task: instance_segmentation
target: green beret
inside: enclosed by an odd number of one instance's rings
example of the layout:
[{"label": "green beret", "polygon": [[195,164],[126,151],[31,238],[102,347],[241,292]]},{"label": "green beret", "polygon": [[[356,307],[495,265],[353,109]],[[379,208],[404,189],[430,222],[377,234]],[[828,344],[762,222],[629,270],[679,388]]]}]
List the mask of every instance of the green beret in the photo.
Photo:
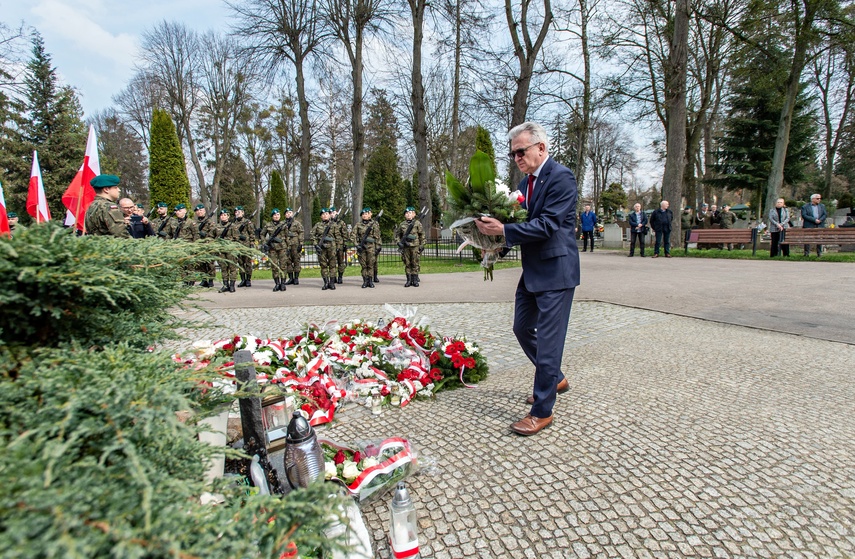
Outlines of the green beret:
[{"label": "green beret", "polygon": [[234,209],[234,211],[244,211],[244,210],[243,206],[236,206]]},{"label": "green beret", "polygon": [[412,206],[408,206],[407,208],[406,206],[405,212],[409,212],[411,211],[415,212],[415,208]]},{"label": "green beret", "polygon": [[7,215],[8,218],[17,218],[18,216],[16,212],[8,212]]},{"label": "green beret", "polygon": [[291,212],[293,211],[291,207],[286,207],[285,212],[288,213],[286,212]]},{"label": "green beret", "polygon": [[329,208],[329,210],[330,212],[337,211],[335,206],[333,205],[332,204]]},{"label": "green beret", "polygon": [[163,202],[158,202],[156,205],[157,208],[167,208],[168,206],[168,204]]},{"label": "green beret", "polygon": [[187,207],[185,204],[181,203],[180,203],[175,206],[175,211],[176,211],[188,208]]},{"label": "green beret", "polygon": [[271,216],[277,214],[281,213],[280,212],[279,208],[273,208],[271,211]]},{"label": "green beret", "polygon": [[120,182],[120,180],[118,176],[106,174],[101,174],[90,180],[90,184],[92,187],[97,189],[118,186]]},{"label": "green beret", "polygon": [[225,208],[224,208],[220,210],[219,215],[229,215],[229,210]]},{"label": "green beret", "polygon": [[370,207],[364,207],[361,212],[362,214],[367,213],[372,211]]},{"label": "green beret", "polygon": [[325,213],[329,213],[330,211],[330,209],[325,207],[323,208],[321,208],[320,212],[321,214]]},{"label": "green beret", "polygon": [[136,207],[142,209],[144,209],[144,205],[142,204],[136,204]]},{"label": "green beret", "polygon": [[206,209],[204,205],[200,203],[195,206],[194,210],[198,211],[199,210]]}]

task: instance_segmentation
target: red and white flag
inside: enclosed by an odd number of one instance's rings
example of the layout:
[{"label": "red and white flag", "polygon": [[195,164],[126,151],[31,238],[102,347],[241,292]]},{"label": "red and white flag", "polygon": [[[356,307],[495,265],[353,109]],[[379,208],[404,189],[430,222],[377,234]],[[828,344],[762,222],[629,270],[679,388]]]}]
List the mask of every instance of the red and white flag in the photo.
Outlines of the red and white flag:
[{"label": "red and white flag", "polygon": [[26,207],[29,214],[36,219],[37,223],[50,220],[51,218],[47,202],[41,173],[38,158],[37,151],[34,151],[33,160]]},{"label": "red and white flag", "polygon": [[77,224],[77,229],[83,231],[85,227],[84,220],[85,214],[95,197],[95,193],[90,181],[101,173],[97,145],[97,139],[94,126],[90,125],[84,159],[82,165],[62,197],[62,201],[67,210],[66,225]]},{"label": "red and white flag", "polygon": [[11,237],[11,231],[8,219],[4,194],[2,184],[0,184],[0,236],[4,236]]}]

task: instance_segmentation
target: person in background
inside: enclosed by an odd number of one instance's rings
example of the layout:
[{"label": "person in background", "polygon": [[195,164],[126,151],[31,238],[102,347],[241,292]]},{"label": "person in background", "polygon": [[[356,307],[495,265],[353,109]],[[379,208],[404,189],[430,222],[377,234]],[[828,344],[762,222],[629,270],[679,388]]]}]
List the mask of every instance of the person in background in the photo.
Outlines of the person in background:
[{"label": "person in background", "polygon": [[150,236],[155,236],[155,232],[144,211],[144,206],[141,204],[136,204],[131,214],[131,220],[129,226],[131,237],[136,239],[143,238]]},{"label": "person in background", "polygon": [[591,209],[591,205],[587,204],[584,206],[584,210],[580,215],[580,223],[583,239],[583,252],[587,251],[588,240],[590,240],[591,252],[594,252],[594,234],[597,224],[597,216]]},{"label": "person in background", "polygon": [[789,244],[780,244],[781,238],[790,226],[790,215],[783,198],[778,198],[774,207],[770,209],[768,217],[768,224],[771,237],[770,257],[776,257],[780,252],[783,257],[789,257]]},{"label": "person in background", "polygon": [[655,233],[655,242],[653,258],[658,258],[660,251],[660,246],[663,246],[665,257],[671,258],[670,249],[670,235],[672,226],[673,214],[669,207],[669,201],[663,200],[660,204],[660,208],[654,211],[650,218],[650,224]]},{"label": "person in background", "polygon": [[156,235],[160,238],[167,238],[167,231],[169,224],[169,222],[172,218],[168,214],[168,205],[164,202],[157,202],[156,207],[157,216],[152,221],[152,227]]},{"label": "person in background", "polygon": [[645,212],[642,211],[640,202],[634,205],[633,211],[629,216],[629,220],[631,236],[631,243],[629,257],[634,257],[636,242],[639,242],[640,256],[644,258],[644,237],[647,231],[649,219]]},{"label": "person in background", "polygon": [[[810,204],[805,204],[801,210],[801,216],[803,220],[803,228],[824,228],[827,217],[826,207],[821,202],[821,194],[813,194],[810,199]],[[810,245],[806,244],[804,247],[804,256],[809,256],[810,252]],[[820,257],[822,252],[822,245],[817,244],[816,247],[817,257]]]},{"label": "person in background", "polygon": [[[734,227],[736,220],[736,215],[730,211],[730,205],[724,205],[722,210],[719,214],[719,221],[721,229],[730,229]],[[727,243],[727,250],[731,251],[733,247],[733,243]],[[719,248],[723,248],[723,244],[722,246]]]},{"label": "person in background", "polygon": [[692,207],[685,207],[681,216],[681,229],[684,235],[684,243],[688,243],[693,225]]},{"label": "person in background", "polygon": [[16,234],[16,231],[19,232],[25,228],[19,224],[19,218],[16,212],[8,212],[7,217],[9,222],[10,230],[10,235],[13,236]]},{"label": "person in background", "polygon": [[110,235],[125,238],[131,238],[128,227],[133,206],[132,200],[126,199],[130,204],[131,209],[126,215],[116,202],[119,197],[119,186],[120,180],[118,176],[101,174],[89,182],[95,191],[96,196],[86,212],[84,223],[87,235],[106,236]]}]

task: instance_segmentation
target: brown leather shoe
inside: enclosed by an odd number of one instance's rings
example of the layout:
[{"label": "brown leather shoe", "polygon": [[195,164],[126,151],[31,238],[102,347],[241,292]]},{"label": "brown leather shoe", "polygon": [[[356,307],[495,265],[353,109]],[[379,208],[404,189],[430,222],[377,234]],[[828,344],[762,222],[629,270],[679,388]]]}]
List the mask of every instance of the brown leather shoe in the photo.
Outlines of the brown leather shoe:
[{"label": "brown leather shoe", "polygon": [[[557,385],[556,390],[557,388],[557,393],[561,394],[566,392],[570,389],[569,384],[566,377],[560,381]],[[526,402],[527,404],[532,405],[534,404],[534,395],[527,397]]]},{"label": "brown leather shoe", "polygon": [[546,418],[538,418],[529,414],[526,417],[510,426],[511,430],[520,435],[525,436],[533,435],[552,424],[553,415]]}]

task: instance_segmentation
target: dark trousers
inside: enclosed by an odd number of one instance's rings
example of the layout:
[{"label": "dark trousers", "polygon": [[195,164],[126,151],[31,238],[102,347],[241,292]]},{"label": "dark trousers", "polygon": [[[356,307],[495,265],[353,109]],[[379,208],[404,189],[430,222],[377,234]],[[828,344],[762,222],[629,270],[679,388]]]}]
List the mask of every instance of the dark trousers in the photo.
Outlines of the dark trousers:
[{"label": "dark trousers", "polygon": [[525,288],[523,271],[515,296],[515,309],[513,331],[524,353],[535,366],[534,387],[532,392],[535,400],[530,412],[533,417],[543,418],[551,416],[556,397],[556,386],[564,378],[561,363],[575,288],[533,293]]},{"label": "dark trousers", "polygon": [[588,242],[590,239],[590,249],[592,253],[594,249],[594,242],[593,231],[582,231],[583,241],[583,251],[587,250]]},{"label": "dark trousers", "polygon": [[644,236],[642,232],[633,229],[631,232],[631,237],[630,256],[633,256],[635,251],[636,241],[639,245],[640,255],[644,257],[644,246],[645,248],[644,240]]},{"label": "dark trousers", "polygon": [[660,251],[660,246],[664,244],[664,252],[666,255],[670,254],[670,231],[662,231],[660,230],[655,232],[655,239],[654,254],[658,255]]},{"label": "dark trousers", "polygon": [[789,257],[789,244],[780,244],[782,233],[783,232],[779,231],[777,232],[773,232],[770,234],[771,236],[770,257],[776,257],[780,251],[782,256]]}]

